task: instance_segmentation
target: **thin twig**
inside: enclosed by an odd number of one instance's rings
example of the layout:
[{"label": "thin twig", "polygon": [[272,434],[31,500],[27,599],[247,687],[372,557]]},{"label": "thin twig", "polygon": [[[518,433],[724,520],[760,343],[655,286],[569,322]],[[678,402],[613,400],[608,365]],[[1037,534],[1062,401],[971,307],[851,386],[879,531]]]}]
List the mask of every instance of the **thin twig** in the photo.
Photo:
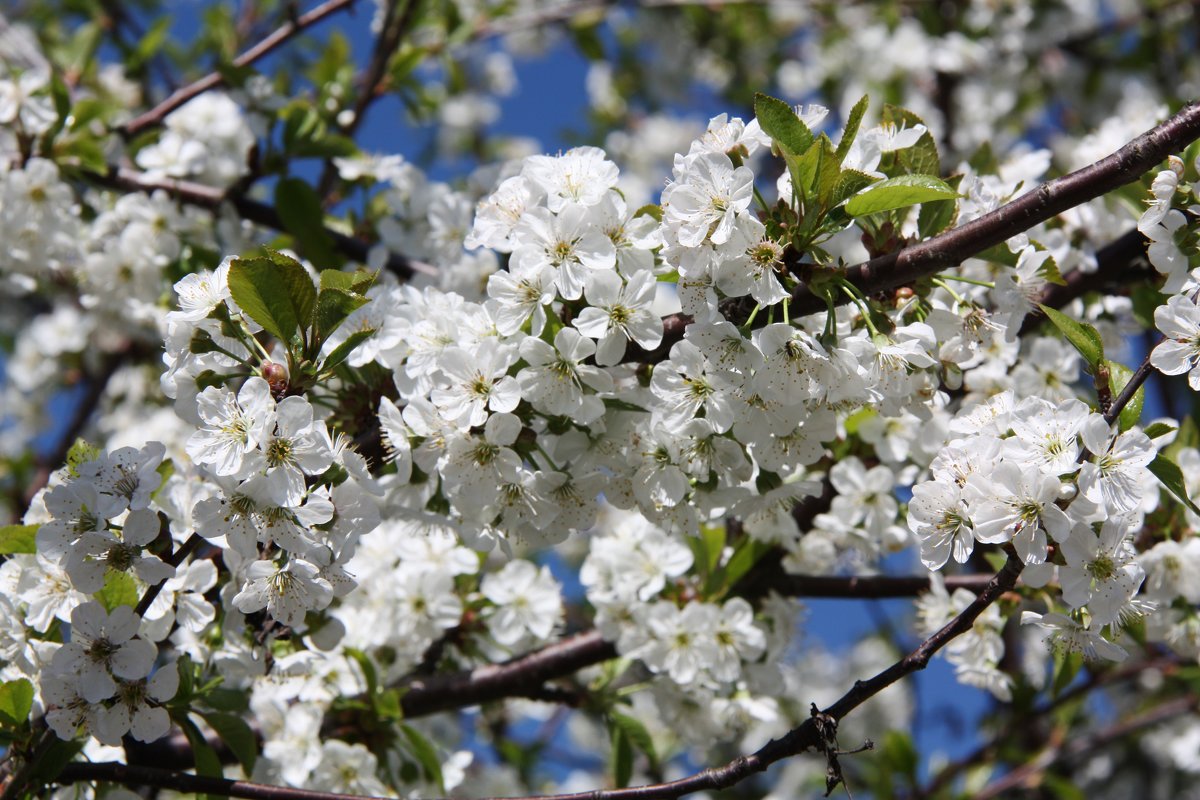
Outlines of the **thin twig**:
[{"label": "thin twig", "polygon": [[1086,754],[1137,731],[1194,711],[1200,703],[1200,699],[1194,693],[1164,703],[1138,715],[1115,723],[1091,735],[1072,740],[1066,745],[1048,747],[1031,762],[1009,772],[977,793],[971,796],[972,800],[989,800],[1006,795],[1010,791],[1029,784],[1057,762]]},{"label": "thin twig", "polygon": [[[1008,560],[974,601],[949,623],[927,639],[916,650],[867,681],[859,681],[838,701],[777,740],[772,740],[754,753],[678,780],[637,787],[511,799],[518,800],[669,800],[700,791],[713,791],[730,787],[783,759],[823,745],[816,720],[839,720],[868,699],[902,678],[925,667],[932,656],[953,639],[971,629],[977,617],[1003,594],[1013,588],[1024,565],[1014,553],[1010,553]],[[107,781],[129,786],[145,786],[258,800],[341,800],[354,797],[177,773],[172,771],[110,763],[73,763],[64,769],[58,781],[65,784],[80,781]],[[598,639],[595,633],[576,638],[588,641]]]},{"label": "thin twig", "polygon": [[[232,194],[218,188],[187,181],[152,181],[136,170],[112,167],[107,174],[87,173],[90,179],[101,185],[120,190],[150,193],[161,191],[186,204],[216,210],[228,202],[241,218],[275,230],[284,231],[285,227],[276,210],[271,206],[238,194]],[[327,227],[326,232],[337,250],[352,260],[366,264],[372,244],[363,240]],[[413,259],[398,253],[390,252],[383,267],[402,278],[409,278],[418,273],[431,276],[439,274],[437,268],[427,263]]]},{"label": "thin twig", "polygon": [[[251,65],[302,31],[331,15],[352,5],[357,0],[329,0],[311,11],[287,22],[260,41],[233,59],[232,65],[239,68]],[[119,132],[126,137],[131,137],[144,130],[159,125],[168,114],[201,94],[223,84],[226,79],[220,71],[214,71],[175,91],[155,106],[119,128]]]}]

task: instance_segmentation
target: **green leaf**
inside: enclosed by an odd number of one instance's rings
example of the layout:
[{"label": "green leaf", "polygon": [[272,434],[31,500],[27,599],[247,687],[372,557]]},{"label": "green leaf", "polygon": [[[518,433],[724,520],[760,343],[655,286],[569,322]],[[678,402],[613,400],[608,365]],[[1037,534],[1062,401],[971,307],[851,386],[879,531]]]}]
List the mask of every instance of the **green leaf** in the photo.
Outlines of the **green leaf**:
[{"label": "green leaf", "polygon": [[353,272],[349,272],[333,269],[327,269],[320,273],[319,287],[322,291],[330,288],[358,294],[364,294],[376,280],[378,274],[364,269],[359,269]]},{"label": "green leaf", "polygon": [[911,780],[916,778],[919,757],[909,734],[899,731],[889,731],[885,734],[881,749],[882,759],[892,767],[894,772],[907,776]]},{"label": "green leaf", "polygon": [[424,771],[427,778],[436,785],[440,794],[445,792],[440,760],[434,747],[421,733],[411,726],[403,724],[399,727],[410,746],[411,751]]},{"label": "green leaf", "polygon": [[78,468],[84,464],[97,459],[100,455],[100,449],[81,438],[77,438],[68,451],[66,457],[66,464],[69,474],[73,477],[78,477]]},{"label": "green leaf", "polygon": [[1200,508],[1189,498],[1183,474],[1179,466],[1169,458],[1160,452],[1149,465],[1149,469],[1165,487],[1190,509],[1194,513],[1200,515]]},{"label": "green leaf", "polygon": [[315,326],[317,334],[317,342],[322,343],[341,325],[350,314],[368,302],[367,298],[359,294],[336,288],[326,288],[321,291],[318,297],[315,318]]},{"label": "green leaf", "polygon": [[1083,664],[1083,654],[1077,651],[1064,652],[1056,653],[1054,660],[1054,675],[1052,685],[1052,695],[1057,696],[1073,682]]},{"label": "green leaf", "polygon": [[833,194],[832,205],[839,205],[872,184],[878,182],[880,178],[852,169],[843,169],[840,173]]},{"label": "green leaf", "polygon": [[663,210],[661,206],[656,204],[647,204],[637,209],[633,216],[636,218],[643,216],[649,216],[657,221],[661,222],[663,217]]},{"label": "green leaf", "polygon": [[[174,720],[183,730],[192,750],[196,774],[200,776],[218,778],[223,778],[223,769],[219,758],[198,727],[188,716],[186,710],[171,715]],[[215,800],[213,795],[198,795],[204,800]]]},{"label": "green leaf", "polygon": [[956,198],[957,194],[955,190],[939,178],[928,175],[903,175],[884,180],[874,184],[848,201],[845,207],[848,214],[854,217],[911,206],[919,203]]},{"label": "green leaf", "polygon": [[1156,326],[1154,320],[1154,310],[1167,301],[1167,297],[1160,292],[1153,286],[1146,284],[1141,284],[1132,288],[1131,295],[1133,316],[1141,326],[1152,331]]},{"label": "green leaf", "polygon": [[858,133],[861,123],[869,104],[869,97],[865,94],[852,109],[847,119],[843,134],[837,146],[836,155],[839,164],[843,162]]},{"label": "green leaf", "polygon": [[[958,204],[956,199],[946,199],[948,200],[933,201],[922,204],[919,214],[918,223],[918,234],[921,239],[927,239],[944,231],[953,225],[957,218]],[[956,175],[946,180],[948,185],[957,190],[962,179],[962,175]]]},{"label": "green leaf", "polygon": [[362,650],[348,647],[344,649],[345,654],[355,661],[363,672],[363,676],[367,686],[366,692],[368,696],[374,696],[378,691],[378,674],[374,665],[370,657]]},{"label": "green leaf", "polygon": [[9,525],[0,527],[0,555],[11,555],[21,553],[31,554],[36,553],[36,535],[40,525]]},{"label": "green leaf", "polygon": [[280,253],[271,253],[265,257],[234,259],[227,276],[232,298],[250,317],[282,342],[288,344],[302,326],[307,327],[313,313],[317,295],[312,279],[300,263]]},{"label": "green leaf", "polygon": [[314,139],[308,139],[295,142],[288,153],[295,158],[322,158],[347,157],[356,155],[360,150],[353,139],[339,134],[330,133]]},{"label": "green leaf", "polygon": [[616,711],[610,711],[609,716],[610,722],[614,728],[620,729],[625,738],[634,746],[648,757],[653,768],[657,764],[658,760],[652,738],[648,730],[640,720]]},{"label": "green leaf", "polygon": [[375,333],[376,329],[368,328],[356,331],[331,352],[322,365],[323,370],[330,370],[344,362],[359,345]]},{"label": "green leaf", "polygon": [[747,536],[737,547],[725,568],[725,586],[732,586],[746,574],[763,555],[771,549],[769,545]]},{"label": "green leaf", "polygon": [[105,610],[111,613],[114,609],[122,605],[134,607],[137,605],[140,595],[136,580],[128,573],[114,570],[110,570],[106,573],[104,586],[96,595],[96,599],[104,606]]},{"label": "green leaf", "polygon": [[840,160],[837,156],[833,145],[829,138],[823,134],[817,139],[818,151],[818,157],[814,174],[814,188],[820,204],[820,209],[822,213],[835,205],[833,201],[841,175]]},{"label": "green leaf", "polygon": [[319,268],[336,268],[343,261],[337,256],[332,239],[324,224],[324,211],[319,197],[314,189],[304,180],[297,178],[285,178],[278,181],[274,196],[275,206],[286,231],[294,237],[301,252]]},{"label": "green leaf", "polygon": [[136,71],[158,53],[167,39],[173,19],[172,15],[164,15],[153,22],[137,44],[126,65],[130,71]]},{"label": "green leaf", "polygon": [[1104,358],[1104,353],[1102,339],[1098,331],[1089,323],[1077,321],[1053,308],[1042,304],[1038,304],[1041,310],[1084,358],[1093,373]]},{"label": "green leaf", "polygon": [[23,678],[0,684],[0,722],[13,726],[18,726],[27,721],[32,707],[34,692],[31,682]]},{"label": "green leaf", "polygon": [[[1119,429],[1124,432],[1137,424],[1140,419],[1144,402],[1145,389],[1144,384],[1139,387],[1130,400],[1121,411],[1118,420]],[[1106,359],[1105,363],[1109,371],[1113,396],[1116,397],[1128,383],[1133,374],[1132,370],[1126,366]]]},{"label": "green leaf", "polygon": [[258,743],[252,730],[243,718],[231,714],[212,712],[200,712],[205,721],[218,735],[242,765],[247,776],[252,774],[257,757]]},{"label": "green leaf", "polygon": [[754,103],[755,113],[761,127],[782,149],[794,155],[799,155],[807,151],[814,141],[813,134],[797,115],[791,106],[785,102],[761,93],[756,93]]},{"label": "green leaf", "polygon": [[84,746],[84,740],[62,740],[55,737],[52,742],[33,766],[31,771],[30,778],[31,783],[45,784],[53,781],[62,771],[82,750]]},{"label": "green leaf", "polygon": [[[941,175],[940,160],[935,140],[927,130],[913,146],[896,152],[897,164],[908,174]],[[893,125],[898,129],[903,128],[911,129],[918,125],[924,125],[923,119],[915,113],[901,107],[885,103],[881,116],[881,123]]]},{"label": "green leaf", "polygon": [[1153,439],[1164,436],[1177,430],[1175,426],[1162,422],[1155,422],[1145,428],[1144,432],[1148,438]]},{"label": "green leaf", "polygon": [[375,709],[381,719],[390,720],[399,720],[404,718],[404,713],[402,705],[403,690],[392,688],[377,693],[375,700]]},{"label": "green leaf", "polygon": [[614,724],[611,728],[611,741],[613,757],[613,764],[614,782],[617,788],[624,788],[628,786],[632,776],[633,762],[633,750],[628,737],[622,729]]}]

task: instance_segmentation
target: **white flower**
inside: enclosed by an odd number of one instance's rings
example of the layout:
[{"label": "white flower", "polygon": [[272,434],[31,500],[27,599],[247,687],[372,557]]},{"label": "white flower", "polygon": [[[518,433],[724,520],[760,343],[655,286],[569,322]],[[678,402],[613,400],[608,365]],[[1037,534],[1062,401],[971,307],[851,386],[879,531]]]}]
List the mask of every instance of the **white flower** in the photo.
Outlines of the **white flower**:
[{"label": "white flower", "polygon": [[1080,430],[1084,444],[1092,455],[1081,467],[1078,482],[1079,490],[1093,502],[1102,505],[1111,513],[1119,514],[1134,511],[1142,502],[1145,468],[1156,457],[1156,451],[1150,439],[1140,430],[1130,430],[1112,438],[1109,424],[1099,414],[1091,414]]},{"label": "white flower", "polygon": [[920,539],[922,563],[930,570],[940,570],[952,554],[957,563],[965,563],[973,551],[974,532],[970,524],[970,513],[963,500],[960,486],[953,482],[935,480],[922,483],[913,487],[911,500],[908,507],[908,527]]},{"label": "white flower", "polygon": [[688,161],[678,156],[675,167],[675,182],[669,184],[663,193],[664,225],[682,247],[698,247],[706,240],[716,244],[722,244],[730,239],[737,214],[746,212],[753,198],[753,174],[749,168],[741,166],[735,168],[728,156],[723,153],[705,152]]},{"label": "white flower", "polygon": [[614,386],[611,376],[601,368],[581,363],[596,352],[596,345],[573,328],[563,328],[556,333],[553,347],[540,339],[529,337],[522,341],[520,348],[521,357],[530,365],[517,375],[523,395],[539,410],[554,415],[569,416],[582,423],[589,423],[604,415],[604,404],[594,395],[585,395],[583,389],[585,385],[597,392],[611,392]]},{"label": "white flower", "polygon": [[441,368],[450,382],[450,387],[436,389],[429,395],[447,420],[464,430],[485,424],[489,410],[496,412],[509,412],[516,408],[522,398],[517,380],[505,373],[514,360],[511,348],[500,345],[496,339],[487,339],[471,352],[455,347],[447,348],[439,360]]},{"label": "white flower", "polygon": [[176,283],[174,287],[178,300],[179,310],[167,313],[167,322],[182,321],[194,323],[206,318],[219,305],[231,298],[228,283],[228,273],[234,257],[230,256],[224,259],[215,271],[204,271],[189,274]]},{"label": "white flower", "polygon": [[741,673],[741,662],[752,662],[762,654],[766,646],[766,635],[754,622],[754,613],[749,603],[742,598],[735,597],[727,601],[717,614],[713,634],[715,646],[715,658],[708,666],[710,673],[718,680],[730,682],[737,680]]},{"label": "white flower", "polygon": [[548,209],[553,212],[560,212],[571,204],[590,206],[597,205],[616,184],[619,174],[617,166],[606,158],[604,151],[595,147],[586,146],[571,149],[559,156],[532,156],[526,159],[522,168],[522,177],[536,185],[545,192]]},{"label": "white flower", "polygon": [[527,320],[531,320],[530,333],[534,336],[540,335],[546,323],[545,307],[554,301],[556,295],[554,286],[555,270],[549,264],[538,268],[529,269],[519,276],[507,271],[496,272],[488,277],[487,293],[494,303],[494,314],[497,330],[503,336],[510,336],[518,332]]},{"label": "white flower", "polygon": [[652,310],[657,283],[651,271],[635,272],[624,285],[616,272],[598,272],[592,276],[585,291],[588,305],[580,311],[573,324],[582,334],[598,341],[596,363],[602,366],[612,366],[619,362],[624,354],[626,342],[632,340],[642,347],[649,350],[658,346],[662,338],[662,321]]},{"label": "white flower", "polygon": [[1101,658],[1118,662],[1122,661],[1129,655],[1123,648],[1105,639],[1098,631],[1087,628],[1073,619],[1062,614],[1054,612],[1043,614],[1026,611],[1021,616],[1021,625],[1033,624],[1047,631],[1046,641],[1057,651],[1071,653],[1081,653],[1088,659]]},{"label": "white flower", "polygon": [[88,532],[71,549],[66,566],[73,583],[78,590],[89,594],[102,590],[108,569],[127,573],[131,568],[145,584],[156,584],[173,576],[176,570],[156,556],[143,554],[143,549],[159,537],[160,521],[157,512],[146,509],[130,512],[123,524],[119,539],[112,531]]},{"label": "white flower", "polygon": [[513,560],[498,572],[486,575],[480,585],[481,593],[498,607],[488,618],[488,629],[494,639],[503,646],[514,646],[529,634],[539,640],[547,640],[561,619],[563,611],[560,586],[545,565],[540,568],[527,560]]},{"label": "white flower", "polygon": [[666,672],[677,684],[686,685],[694,682],[707,667],[716,660],[717,646],[714,636],[718,616],[715,606],[707,603],[691,602],[681,610],[672,602],[660,601],[635,612],[648,638],[647,642],[625,655],[640,658],[653,672]]},{"label": "white flower", "polygon": [[1192,389],[1200,391],[1200,306],[1187,297],[1176,295],[1169,298],[1167,304],[1156,308],[1154,314],[1156,326],[1167,338],[1151,352],[1151,365],[1168,376],[1189,372],[1188,381]]},{"label": "white flower", "polygon": [[126,680],[139,680],[149,674],[158,650],[151,643],[135,637],[141,621],[130,606],[119,606],[109,615],[98,602],[89,602],[75,608],[71,615],[71,641],[61,647],[54,655],[51,666],[54,673],[63,676],[72,676],[77,683],[79,694],[89,702],[96,703],[113,696],[118,688],[113,676]]},{"label": "white flower", "polygon": [[266,493],[275,504],[282,506],[300,505],[305,493],[305,475],[320,475],[333,463],[332,445],[324,421],[314,421],[312,405],[301,396],[289,396],[278,402],[275,411],[275,430],[258,442],[266,468]]},{"label": "white flower", "polygon": [[678,430],[702,410],[717,432],[727,431],[734,422],[731,388],[716,374],[711,373],[705,356],[696,345],[686,339],[676,343],[672,348],[668,360],[656,366],[651,379],[651,389],[661,402],[661,417],[664,423],[673,430]]},{"label": "white flower", "polygon": [[252,563],[246,571],[246,582],[241,591],[233,597],[232,604],[242,613],[252,613],[266,608],[271,617],[286,626],[295,627],[302,624],[307,611],[324,609],[332,599],[332,588],[328,581],[320,577],[318,567],[292,556],[282,568],[272,560],[262,560]]},{"label": "white flower", "polygon": [[534,274],[548,266],[556,270],[556,284],[560,295],[565,299],[574,300],[582,295],[589,273],[599,270],[612,270],[616,263],[616,251],[613,243],[596,224],[593,213],[583,206],[569,205],[557,216],[542,208],[535,208],[524,216],[513,235],[515,246],[511,260],[511,271],[520,278]]},{"label": "white flower", "polygon": [[1058,569],[1064,599],[1072,608],[1080,608],[1086,605],[1092,617],[1092,623],[1102,627],[1118,620],[1122,609],[1137,591],[1145,576],[1143,568],[1136,560],[1136,553],[1128,533],[1127,520],[1118,518],[1105,521],[1098,536],[1088,525],[1076,525],[1068,539],[1060,545],[1067,564]]},{"label": "white flower", "polygon": [[1144,598],[1168,606],[1178,597],[1184,598],[1190,606],[1200,602],[1200,537],[1190,536],[1183,542],[1168,540],[1157,543],[1153,548],[1141,554],[1140,561],[1146,573],[1146,579],[1141,593]]},{"label": "white flower", "polygon": [[228,389],[211,386],[200,393],[198,400],[198,412],[205,425],[190,436],[186,445],[187,454],[197,463],[210,466],[216,475],[245,477],[262,468],[265,458],[257,449],[273,428],[275,404],[268,383],[258,376],[247,379],[236,396]]},{"label": "white flower", "polygon": [[1065,514],[1056,504],[1061,486],[1059,478],[1006,461],[1001,463],[988,475],[971,474],[966,483],[971,504],[976,539],[985,543],[1002,543],[1011,541],[1025,564],[1043,564],[1047,555],[1046,530],[1060,543],[1070,534],[1071,523]]},{"label": "white flower", "polygon": [[151,678],[134,681],[122,681],[119,685],[115,703],[106,708],[97,709],[91,727],[92,734],[103,743],[119,747],[122,738],[127,732],[139,741],[146,742],[156,741],[166,735],[170,729],[171,723],[167,710],[160,705],[173,698],[178,689],[179,679],[177,664],[172,662],[158,669]]}]

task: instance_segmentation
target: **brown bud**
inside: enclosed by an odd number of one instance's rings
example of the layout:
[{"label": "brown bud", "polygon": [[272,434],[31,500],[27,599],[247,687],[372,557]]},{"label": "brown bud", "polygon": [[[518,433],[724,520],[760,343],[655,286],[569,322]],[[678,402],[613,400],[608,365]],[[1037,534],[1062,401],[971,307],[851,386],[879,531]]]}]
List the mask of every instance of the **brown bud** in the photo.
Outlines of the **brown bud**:
[{"label": "brown bud", "polygon": [[282,395],[286,393],[289,381],[287,370],[283,365],[273,362],[264,362],[261,367],[261,375],[268,383],[272,394],[277,395]]}]

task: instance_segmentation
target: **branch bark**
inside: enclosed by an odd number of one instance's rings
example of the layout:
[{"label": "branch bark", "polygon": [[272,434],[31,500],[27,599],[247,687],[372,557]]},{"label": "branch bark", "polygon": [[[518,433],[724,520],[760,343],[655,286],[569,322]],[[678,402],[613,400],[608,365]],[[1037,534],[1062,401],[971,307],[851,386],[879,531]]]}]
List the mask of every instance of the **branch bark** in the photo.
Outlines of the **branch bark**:
[{"label": "branch bark", "polygon": [[[278,231],[285,231],[281,218],[272,206],[241,195],[202,184],[185,181],[151,181],[138,171],[121,167],[112,167],[106,175],[88,173],[96,183],[113,189],[150,193],[162,191],[181,202],[216,211],[225,203],[229,203],[240,217],[254,223]],[[349,258],[360,263],[367,263],[371,244],[361,239],[327,227],[326,232],[337,250]],[[384,267],[402,278],[408,279],[417,274],[433,276],[438,274],[437,267],[394,252],[389,254]]]},{"label": "branch bark", "polygon": [[[309,12],[289,21],[235,58],[231,63],[236,67],[249,66],[274,50],[305,29],[333,14],[351,6],[357,0],[329,0]],[[126,123],[117,130],[128,139],[146,129],[159,126],[167,115],[194,98],[225,83],[225,77],[218,71],[214,71],[175,91],[154,107]]]}]

